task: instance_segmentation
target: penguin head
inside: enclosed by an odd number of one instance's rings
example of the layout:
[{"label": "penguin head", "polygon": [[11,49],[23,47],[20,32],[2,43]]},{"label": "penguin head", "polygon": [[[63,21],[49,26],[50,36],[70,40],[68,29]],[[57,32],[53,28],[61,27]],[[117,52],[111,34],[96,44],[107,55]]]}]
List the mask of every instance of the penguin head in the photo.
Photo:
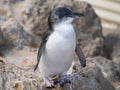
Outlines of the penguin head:
[{"label": "penguin head", "polygon": [[84,16],[83,14],[79,13],[73,13],[72,11],[65,7],[59,7],[55,9],[50,13],[50,14],[48,18],[48,24],[51,29],[53,26],[53,25],[61,23],[69,23],[67,24],[72,23],[73,20],[77,17]]}]

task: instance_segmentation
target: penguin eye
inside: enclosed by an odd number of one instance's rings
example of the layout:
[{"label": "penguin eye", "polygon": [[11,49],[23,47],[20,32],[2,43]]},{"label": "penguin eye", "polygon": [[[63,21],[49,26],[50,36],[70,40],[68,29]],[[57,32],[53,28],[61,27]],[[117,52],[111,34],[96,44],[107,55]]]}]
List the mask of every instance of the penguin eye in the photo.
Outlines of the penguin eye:
[{"label": "penguin eye", "polygon": [[63,21],[67,21],[69,18],[70,17],[66,17],[66,16],[62,18]]},{"label": "penguin eye", "polygon": [[59,18],[57,14],[56,16],[55,14],[54,19],[58,19]]}]

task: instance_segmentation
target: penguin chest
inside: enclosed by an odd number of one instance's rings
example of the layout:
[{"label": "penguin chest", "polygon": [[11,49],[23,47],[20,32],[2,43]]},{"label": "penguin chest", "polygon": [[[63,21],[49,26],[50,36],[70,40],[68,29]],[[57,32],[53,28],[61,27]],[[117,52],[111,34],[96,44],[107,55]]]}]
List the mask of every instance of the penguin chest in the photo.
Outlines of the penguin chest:
[{"label": "penguin chest", "polygon": [[65,34],[67,35],[62,34],[58,32],[54,32],[49,38],[47,43],[46,46],[46,50],[45,51],[49,58],[50,59],[54,61],[55,61],[59,62],[55,59],[64,59],[71,58],[71,57],[73,54],[75,50],[76,42],[75,33],[69,32]]}]

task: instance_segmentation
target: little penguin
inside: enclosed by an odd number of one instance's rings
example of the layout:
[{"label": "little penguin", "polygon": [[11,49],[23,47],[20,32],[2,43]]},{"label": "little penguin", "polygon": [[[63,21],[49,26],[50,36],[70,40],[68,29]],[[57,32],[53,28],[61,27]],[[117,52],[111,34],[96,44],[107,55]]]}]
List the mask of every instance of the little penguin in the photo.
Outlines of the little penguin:
[{"label": "little penguin", "polygon": [[76,44],[76,36],[74,28],[72,24],[72,21],[76,18],[83,16],[85,16],[81,13],[75,13],[73,12],[69,9],[65,7],[58,7],[54,9],[50,12],[48,19],[48,30],[44,32],[38,52],[37,59],[37,63],[34,70],[38,69],[36,68],[38,67],[41,73],[41,75],[44,81],[45,86],[50,88],[55,87],[55,84],[52,78],[51,77],[59,74],[58,83],[62,86],[67,83],[71,83],[71,81],[67,76],[67,72],[71,66],[74,59],[75,52],[78,57],[82,66],[85,67],[86,65],[86,60],[84,55],[80,47],[79,48],[79,44]]}]

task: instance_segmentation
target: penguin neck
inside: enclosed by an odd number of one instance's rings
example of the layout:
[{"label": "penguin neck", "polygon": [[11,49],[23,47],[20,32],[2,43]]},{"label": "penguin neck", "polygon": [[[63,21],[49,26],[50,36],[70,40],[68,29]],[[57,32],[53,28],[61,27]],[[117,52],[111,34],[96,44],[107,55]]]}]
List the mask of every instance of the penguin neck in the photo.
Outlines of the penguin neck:
[{"label": "penguin neck", "polygon": [[75,32],[72,24],[70,23],[60,23],[53,26],[53,31],[57,33],[59,33],[59,35],[63,36],[69,38],[67,37],[72,38],[72,36],[75,37]]},{"label": "penguin neck", "polygon": [[62,22],[62,23],[55,24],[53,25],[53,29],[54,31],[63,32],[67,31],[74,30],[73,25],[70,23],[66,23]]}]

